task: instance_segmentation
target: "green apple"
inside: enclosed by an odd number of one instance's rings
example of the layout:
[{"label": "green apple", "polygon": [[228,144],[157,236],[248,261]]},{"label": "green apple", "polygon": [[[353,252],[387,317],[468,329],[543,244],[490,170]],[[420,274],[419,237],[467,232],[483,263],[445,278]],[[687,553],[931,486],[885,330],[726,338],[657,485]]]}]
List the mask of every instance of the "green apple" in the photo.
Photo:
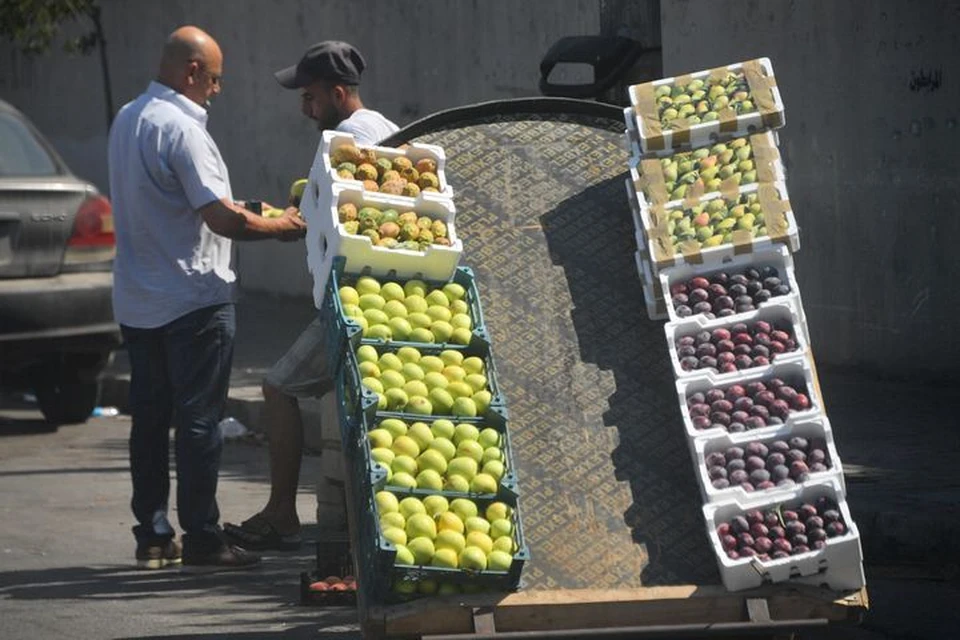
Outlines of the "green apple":
[{"label": "green apple", "polygon": [[403,301],[406,296],[403,287],[397,283],[393,282],[389,282],[382,285],[379,293],[384,299],[389,300]]},{"label": "green apple", "polygon": [[[405,341],[409,339],[414,330],[411,324],[406,318],[400,317],[393,317],[388,320],[386,326],[389,330],[389,336],[375,336],[371,334],[369,337],[378,339],[387,340],[392,339],[400,341]],[[376,325],[380,327],[385,325]],[[370,328],[372,332],[373,327]]]},{"label": "green apple", "polygon": [[371,308],[363,311],[362,315],[368,322],[370,328],[380,325],[386,325],[390,318],[384,311],[380,309]]},{"label": "green apple", "polygon": [[432,469],[421,470],[415,478],[416,483],[416,487],[421,489],[439,491],[443,489],[443,478],[438,472]]},{"label": "green apple", "polygon": [[379,378],[370,377],[366,377],[361,379],[361,384],[368,389],[374,392],[382,395],[384,391],[384,387],[382,383]]},{"label": "green apple", "polygon": [[411,347],[405,346],[398,349],[396,352],[397,357],[405,364],[412,363],[417,364],[422,356],[418,349]]},{"label": "green apple", "polygon": [[395,527],[405,530],[405,518],[398,512],[391,512],[389,513],[385,513],[380,516],[380,520],[381,528],[384,529],[388,527]]},{"label": "green apple", "polygon": [[403,529],[393,527],[389,527],[384,529],[382,533],[384,538],[395,545],[405,545],[407,541],[407,535]]},{"label": "green apple", "polygon": [[468,314],[460,313],[452,316],[449,322],[454,329],[460,328],[469,330],[472,329],[472,321]]},{"label": "green apple", "polygon": [[398,371],[390,369],[381,372],[379,379],[384,389],[402,389],[406,381],[402,374]]},{"label": "green apple", "polygon": [[426,513],[425,507],[420,499],[412,496],[408,496],[399,501],[398,510],[407,520],[413,515]]},{"label": "green apple", "polygon": [[442,287],[442,291],[446,296],[450,302],[463,299],[466,294],[466,289],[458,283],[450,282]]},{"label": "green apple", "polygon": [[[493,541],[489,535],[483,530],[470,528],[470,521],[467,522],[466,546],[474,546],[483,550],[485,554],[489,553],[493,548]],[[484,522],[481,517],[476,519]]]},{"label": "green apple", "polygon": [[352,304],[344,304],[343,307],[343,312],[346,317],[351,318],[356,318],[363,315],[363,311],[358,305]]},{"label": "green apple", "polygon": [[406,296],[403,302],[409,313],[425,313],[429,306],[424,297],[417,295]]},{"label": "green apple", "polygon": [[473,333],[468,329],[460,327],[454,329],[450,338],[450,343],[461,345],[469,345],[473,338]]},{"label": "green apple", "polygon": [[426,313],[432,320],[434,322],[442,321],[443,322],[449,322],[452,318],[452,313],[449,308],[440,306],[433,305],[427,309]]},{"label": "green apple", "polygon": [[483,517],[477,516],[472,516],[465,519],[465,530],[466,534],[477,532],[485,534],[488,534],[491,525]]},{"label": "green apple", "polygon": [[415,327],[411,332],[408,338],[409,341],[413,342],[429,344],[434,344],[435,339],[433,334],[428,327]]},{"label": "green apple", "polygon": [[482,374],[485,369],[485,364],[482,358],[475,356],[465,357],[461,366],[469,374]]},{"label": "green apple", "polygon": [[469,490],[469,481],[464,476],[457,474],[452,475],[448,474],[443,488],[448,491],[453,491],[463,493],[467,493]]},{"label": "green apple", "polygon": [[440,343],[444,343],[449,342],[454,331],[454,327],[449,322],[437,320],[430,325],[429,329],[434,336],[435,342]]},{"label": "green apple", "polygon": [[450,381],[445,389],[450,393],[454,400],[458,398],[465,397],[470,398],[475,392],[469,384],[463,381]]},{"label": "green apple", "polygon": [[477,405],[472,398],[466,397],[459,397],[454,402],[452,409],[452,414],[456,416],[467,417],[476,417],[478,413]]},{"label": "green apple", "polygon": [[406,455],[395,455],[394,459],[391,461],[390,466],[392,472],[397,473],[403,472],[415,477],[419,470],[417,462],[413,457]]},{"label": "green apple", "polygon": [[386,398],[388,411],[402,411],[408,403],[409,397],[405,390],[397,388],[390,388],[385,390],[384,394]]},{"label": "green apple", "polygon": [[503,462],[504,458],[503,451],[497,446],[494,446],[485,448],[481,460],[481,464],[485,464],[492,461]]},{"label": "green apple", "polygon": [[468,303],[464,300],[456,300],[451,302],[450,308],[454,315],[463,314],[469,315],[469,307]]},{"label": "green apple", "polygon": [[426,373],[441,373],[446,365],[442,359],[437,356],[428,355],[422,357],[418,363],[425,372]]},{"label": "green apple", "polygon": [[407,412],[416,415],[431,415],[433,410],[432,405],[426,397],[422,396],[412,396],[409,401],[406,408]]},{"label": "green apple", "polygon": [[406,435],[414,439],[422,452],[426,450],[430,442],[433,440],[434,436],[429,426],[423,422],[416,422],[411,424]]},{"label": "green apple", "polygon": [[389,449],[393,442],[393,437],[391,433],[385,429],[377,428],[372,430],[367,434],[372,448],[384,448]]},{"label": "green apple", "polygon": [[483,464],[482,471],[475,479],[483,475],[487,475],[493,478],[497,483],[501,480],[505,472],[504,464],[498,460],[489,460]]},{"label": "green apple", "polygon": [[459,351],[450,349],[447,349],[440,352],[439,356],[445,365],[446,366],[460,366],[464,359],[464,354]]},{"label": "green apple", "polygon": [[388,341],[392,339],[394,334],[391,328],[388,324],[374,324],[367,329],[367,330],[363,332],[363,337],[373,340]]},{"label": "green apple", "polygon": [[447,529],[438,532],[435,542],[435,546],[438,551],[442,549],[451,549],[457,553],[461,552],[466,545],[464,534],[459,532]]},{"label": "green apple", "polygon": [[378,361],[378,364],[382,372],[389,370],[400,372],[402,370],[404,362],[399,357],[397,354],[390,352],[386,352],[381,355]]},{"label": "green apple", "polygon": [[409,427],[401,420],[393,418],[383,419],[379,424],[378,428],[384,429],[391,433],[394,439],[395,438],[401,435],[405,435]]},{"label": "green apple", "polygon": [[[453,407],[454,399],[450,392],[443,388],[435,387],[428,392],[427,396],[435,410],[439,414],[448,415]],[[429,374],[439,376],[441,374]]]},{"label": "green apple", "polygon": [[[432,538],[425,537],[415,537],[409,540],[407,546],[414,556],[414,563],[417,565],[428,565],[434,556],[435,550]],[[434,521],[430,520],[431,524]],[[408,539],[410,537],[408,532]]]},{"label": "green apple", "polygon": [[464,530],[463,520],[454,512],[449,510],[440,514],[436,517],[438,533],[448,530],[463,534]]},{"label": "green apple", "polygon": [[464,422],[456,425],[453,434],[453,440],[454,444],[458,445],[463,441],[468,440],[479,441],[480,431],[474,424]]},{"label": "green apple", "polygon": [[389,448],[371,448],[371,458],[375,461],[383,464],[389,467],[392,463],[395,457],[395,453]]},{"label": "green apple", "polygon": [[427,329],[434,320],[430,316],[425,313],[418,312],[414,312],[408,315],[407,320],[415,330],[418,329]]},{"label": "green apple", "polygon": [[422,500],[427,514],[435,518],[441,514],[449,510],[449,502],[444,496],[438,495],[429,495]]},{"label": "green apple", "polygon": [[371,345],[362,345],[357,350],[356,355],[359,362],[369,362],[378,363],[379,355],[375,347]]},{"label": "green apple", "polygon": [[405,293],[408,298],[411,296],[416,295],[423,297],[427,296],[427,286],[424,281],[417,279],[411,279],[406,282],[403,287]]},{"label": "green apple", "polygon": [[485,515],[488,521],[492,521],[500,519],[508,519],[512,513],[512,508],[502,502],[498,501],[489,504],[485,511]]},{"label": "green apple", "polygon": [[499,445],[501,440],[501,435],[497,430],[490,427],[486,427],[479,432],[477,439],[478,443],[485,449]]},{"label": "green apple", "polygon": [[488,390],[481,390],[473,394],[472,399],[476,406],[477,412],[478,414],[482,414],[486,412],[492,400],[492,393]]},{"label": "green apple", "polygon": [[512,524],[509,519],[498,519],[490,522],[490,536],[496,539],[505,536],[509,536],[512,534],[513,528]]},{"label": "green apple", "polygon": [[479,466],[476,460],[468,456],[456,456],[448,462],[447,472],[448,476],[461,476],[466,479],[468,483],[478,472]]},{"label": "green apple", "polygon": [[356,283],[355,288],[360,295],[371,294],[375,294],[379,293],[381,286],[377,280],[368,276],[361,276]]},{"label": "green apple", "polygon": [[456,454],[456,446],[447,438],[440,436],[436,436],[433,441],[429,444],[429,449],[438,451],[445,459],[448,462],[454,458]]},{"label": "green apple", "polygon": [[435,290],[429,292],[425,297],[429,305],[434,306],[449,307],[450,303],[450,299],[444,293],[442,290],[435,289]]},{"label": "green apple", "polygon": [[343,305],[351,304],[354,305],[359,305],[359,298],[360,296],[358,292],[354,287],[348,286],[341,286],[338,292],[340,300]]},{"label": "green apple", "polygon": [[451,511],[459,516],[463,520],[469,517],[477,516],[479,512],[476,504],[474,501],[464,498],[458,498],[451,501],[450,506]]},{"label": "green apple", "polygon": [[375,495],[375,501],[378,511],[382,514],[399,512],[399,502],[395,494],[388,491],[378,491]]},{"label": "green apple", "polygon": [[455,426],[452,421],[444,419],[437,419],[431,424],[430,428],[435,437],[442,437],[448,439],[448,440],[453,438],[455,431]]},{"label": "green apple", "polygon": [[402,318],[406,318],[409,313],[407,309],[403,304],[403,303],[397,300],[389,300],[384,306],[382,310],[389,318],[393,318],[397,317]]},{"label": "green apple", "polygon": [[499,550],[494,549],[487,555],[487,568],[492,571],[509,571],[512,564],[513,557],[509,553]]},{"label": "green apple", "polygon": [[477,440],[462,440],[457,446],[457,457],[466,457],[475,461],[478,465],[482,460],[484,449]]},{"label": "green apple", "polygon": [[416,380],[423,380],[425,376],[425,373],[422,367],[415,363],[407,362],[402,367],[401,372],[407,381]]},{"label": "green apple", "polygon": [[517,546],[512,537],[508,536],[496,538],[494,541],[494,550],[504,552],[511,554],[515,552],[517,548]]},{"label": "green apple", "polygon": [[445,376],[437,372],[431,371],[425,374],[423,382],[427,385],[428,390],[438,389],[444,389],[448,386],[449,382]]},{"label": "green apple", "polygon": [[473,493],[477,493],[492,494],[497,492],[498,486],[498,479],[487,473],[479,473],[470,481],[470,491]]},{"label": "green apple", "polygon": [[410,380],[404,384],[403,389],[410,397],[416,396],[427,397],[429,394],[429,389],[423,381],[417,380]]},{"label": "green apple", "polygon": [[486,555],[482,549],[474,546],[468,546],[460,553],[459,560],[459,566],[464,569],[468,570],[479,571],[485,570],[487,564]]},{"label": "green apple", "polygon": [[388,485],[408,489],[412,489],[417,488],[417,480],[411,475],[405,472],[394,472],[388,481]]},{"label": "green apple", "polygon": [[357,305],[365,311],[371,309],[382,310],[386,303],[386,300],[378,293],[369,293],[360,295]]},{"label": "green apple", "polygon": [[450,547],[436,548],[436,550],[431,560],[431,566],[449,569],[454,569],[458,567],[459,560],[458,551]]},{"label": "green apple", "polygon": [[487,386],[488,382],[487,378],[484,374],[476,373],[469,373],[464,379],[465,382],[470,385],[474,393],[484,390]]},{"label": "green apple", "polygon": [[400,565],[415,565],[415,558],[412,552],[404,545],[397,545],[395,561],[395,564]]},{"label": "green apple", "polygon": [[375,362],[368,361],[364,361],[359,363],[358,367],[361,377],[371,377],[378,378],[381,372],[378,366]]},{"label": "green apple", "polygon": [[420,453],[420,447],[414,439],[407,435],[403,435],[394,439],[391,449],[398,455],[405,455],[415,459]]}]

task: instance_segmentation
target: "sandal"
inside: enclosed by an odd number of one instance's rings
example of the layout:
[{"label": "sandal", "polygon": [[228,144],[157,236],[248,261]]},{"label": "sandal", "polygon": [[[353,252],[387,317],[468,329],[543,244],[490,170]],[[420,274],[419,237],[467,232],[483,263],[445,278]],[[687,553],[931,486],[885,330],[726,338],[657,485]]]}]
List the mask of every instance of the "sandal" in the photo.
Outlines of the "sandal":
[{"label": "sandal", "polygon": [[261,551],[268,550],[289,551],[298,550],[303,542],[299,533],[289,534],[281,534],[266,517],[259,513],[238,525],[227,523],[223,523],[223,531],[240,546],[248,549]]}]

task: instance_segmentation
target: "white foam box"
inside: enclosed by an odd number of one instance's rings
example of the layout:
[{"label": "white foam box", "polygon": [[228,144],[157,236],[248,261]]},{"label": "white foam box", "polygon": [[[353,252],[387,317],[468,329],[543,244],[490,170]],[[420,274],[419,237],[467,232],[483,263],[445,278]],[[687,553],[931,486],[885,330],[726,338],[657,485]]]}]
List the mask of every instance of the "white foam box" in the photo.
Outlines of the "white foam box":
[{"label": "white foam box", "polygon": [[[463,248],[462,242],[457,236],[455,225],[455,209],[452,200],[439,194],[423,193],[413,199],[366,191],[354,184],[344,183],[321,188],[315,179],[317,171],[313,169],[301,203],[301,211],[307,222],[307,236],[308,266],[314,280],[314,297],[317,308],[321,308],[327,281],[334,256],[346,257],[344,272],[356,273],[368,266],[372,276],[391,276],[400,279],[418,278],[441,281],[450,280],[459,263]],[[447,225],[451,246],[431,245],[422,251],[377,247],[365,236],[348,234],[340,223],[337,211],[339,205],[349,202],[358,207],[371,206],[383,209],[395,209],[400,212],[411,211],[444,221]]]},{"label": "white foam box", "polygon": [[641,280],[644,294],[644,299],[648,315],[650,319],[655,321],[664,320],[668,318],[662,290],[660,288],[659,281],[653,277],[650,271],[649,260],[645,259],[640,251],[636,251],[635,258],[639,276]]},{"label": "white foam box", "polygon": [[697,430],[687,409],[687,399],[692,395],[699,392],[705,393],[714,388],[725,390],[730,386],[736,384],[745,385],[757,381],[764,382],[772,378],[779,378],[799,390],[803,388],[811,403],[810,409],[803,411],[791,411],[782,425],[773,425],[762,428],[744,432],[753,439],[762,439],[775,433],[785,425],[789,427],[799,421],[826,415],[819,383],[811,360],[808,356],[802,354],[776,359],[770,367],[745,370],[742,375],[732,378],[736,374],[726,374],[718,375],[708,371],[695,376],[688,376],[676,381],[676,389],[687,438],[692,453],[696,456],[695,452],[696,442],[704,438],[711,439],[725,436],[728,432],[721,427]]},{"label": "white foam box", "polygon": [[[714,437],[697,437],[694,442],[694,458],[702,497],[705,503],[720,502],[733,499],[742,501],[754,499],[759,496],[769,496],[787,494],[825,479],[835,480],[840,487],[842,497],[847,496],[841,461],[836,448],[831,426],[828,418],[822,414],[792,420],[788,423],[777,427],[775,431],[767,433],[758,437],[759,430],[737,433],[727,433]],[[788,487],[778,487],[761,491],[748,492],[739,486],[718,489],[714,487],[709,477],[705,458],[711,453],[718,452],[722,453],[730,447],[736,446],[743,447],[751,442],[759,441],[766,445],[775,440],[788,440],[793,437],[802,437],[808,439],[821,438],[825,441],[829,467],[827,471],[810,473],[807,481]]]},{"label": "white foam box", "polygon": [[[735,321],[728,317],[709,320],[703,314],[666,323],[664,328],[674,372],[677,380],[706,373],[712,374],[719,385],[739,379],[744,373],[769,370],[773,367],[773,363],[794,354],[803,355],[810,351],[810,347],[800,324],[802,320],[794,302],[782,297],[775,302],[773,300],[755,311],[738,314]],[[779,354],[769,365],[745,369],[727,373],[722,373],[699,369],[684,371],[681,367],[678,356],[675,341],[681,337],[719,328],[727,328],[740,322],[750,324],[760,320],[774,323],[788,320],[792,326],[792,332],[797,345],[796,350]]]},{"label": "white foam box", "polygon": [[722,192],[713,192],[696,200],[696,204],[703,204],[715,199],[725,199],[729,205],[751,194],[757,194],[767,229],[766,235],[753,237],[749,231],[733,230],[731,241],[710,247],[701,247],[701,243],[695,240],[686,241],[683,245],[675,246],[667,227],[671,213],[676,210],[689,210],[695,201],[677,201],[640,209],[640,216],[648,251],[655,271],[682,264],[710,265],[719,264],[734,256],[768,250],[779,245],[786,246],[792,253],[800,250],[799,229],[790,204],[785,183],[764,184],[755,184],[742,188],[733,198],[724,196]]},{"label": "white foam box", "polygon": [[[352,145],[364,150],[372,150],[377,158],[384,157],[392,160],[398,157],[407,157],[414,165],[420,160],[426,158],[434,160],[437,165],[437,175],[439,183],[439,194],[448,198],[453,198],[453,190],[447,180],[445,172],[445,152],[440,146],[417,143],[412,143],[401,149],[396,148],[357,144],[353,135],[333,130],[325,130],[323,134],[319,153],[314,160],[319,170],[317,174],[318,180],[322,185],[345,184],[362,187],[362,181],[344,179],[337,176],[336,170],[331,161],[331,152],[344,145]],[[412,203],[413,198],[396,195]]]},{"label": "white foam box", "polygon": [[[825,480],[809,484],[786,496],[765,496],[756,493],[751,500],[735,500],[706,504],[703,511],[708,537],[716,555],[723,585],[731,592],[759,587],[765,584],[788,582],[792,584],[816,586],[838,591],[860,589],[865,583],[860,535],[840,486],[834,481]],[[795,507],[804,502],[812,502],[823,496],[835,500],[846,528],[846,534],[828,539],[824,548],[780,559],[761,560],[754,558],[730,559],[722,548],[716,527],[750,510],[775,508],[782,504],[788,507]]]},{"label": "white foam box", "polygon": [[[805,338],[809,343],[810,337],[801,295],[796,278],[795,268],[791,253],[786,247],[779,245],[756,253],[738,255],[726,259],[719,264],[714,264],[709,266],[685,264],[661,270],[658,275],[669,319],[674,322],[685,319],[677,315],[672,299],[672,291],[675,284],[684,283],[695,277],[700,276],[710,279],[715,274],[722,271],[731,275],[741,273],[748,268],[756,268],[773,267],[777,269],[780,278],[789,285],[792,292],[784,296],[777,296],[766,302],[760,303],[759,308],[784,300],[791,300],[800,317],[800,328],[803,332]],[[730,320],[743,319],[750,311],[726,317]]]},{"label": "white foam box", "polygon": [[[647,83],[635,85],[628,88],[631,105],[623,110],[628,137],[634,139],[642,154],[669,149],[690,149],[713,142],[752,133],[781,128],[785,123],[784,106],[770,60],[765,57],[686,75],[666,78]],[[730,110],[719,113],[719,119],[675,128],[664,128],[658,116],[655,93],[658,88],[665,85],[686,84],[695,79],[706,81],[712,76],[729,73],[746,73],[749,86],[750,98],[758,108],[751,113],[737,114]]]},{"label": "white foam box", "polygon": [[[628,163],[631,176],[630,181],[632,188],[627,195],[636,202],[637,208],[648,208],[653,205],[670,203],[701,196],[706,194],[702,181],[695,183],[689,187],[683,198],[671,198],[666,187],[668,182],[663,173],[662,161],[683,154],[684,159],[692,162],[698,167],[698,161],[691,158],[691,154],[712,148],[716,143],[712,143],[687,151],[661,151],[646,157],[635,155],[631,156]],[[737,183],[730,181],[721,185],[720,192],[727,193],[734,191],[743,192],[745,188],[758,183],[785,183],[786,175],[778,148],[778,137],[775,132],[768,131],[738,138],[733,140],[745,138],[751,147],[751,155],[747,159],[753,161],[757,179],[747,183]],[[692,169],[699,173],[699,168]]]}]

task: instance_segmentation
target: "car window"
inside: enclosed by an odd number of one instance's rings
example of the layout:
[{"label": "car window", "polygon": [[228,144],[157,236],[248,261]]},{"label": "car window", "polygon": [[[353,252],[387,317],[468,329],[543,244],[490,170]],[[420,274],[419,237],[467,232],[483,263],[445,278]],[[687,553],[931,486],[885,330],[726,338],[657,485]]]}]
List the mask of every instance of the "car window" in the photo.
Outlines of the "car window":
[{"label": "car window", "polygon": [[0,112],[0,176],[50,176],[59,175],[58,167],[47,151],[22,121],[10,114]]}]

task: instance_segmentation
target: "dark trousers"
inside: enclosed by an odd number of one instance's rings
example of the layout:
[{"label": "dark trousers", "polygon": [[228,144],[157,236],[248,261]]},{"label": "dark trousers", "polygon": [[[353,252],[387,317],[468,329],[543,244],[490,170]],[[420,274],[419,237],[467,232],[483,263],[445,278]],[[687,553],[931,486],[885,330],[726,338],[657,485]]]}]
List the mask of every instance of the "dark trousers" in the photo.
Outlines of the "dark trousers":
[{"label": "dark trousers", "polygon": [[169,457],[169,428],[175,426],[175,442],[178,520],[184,532],[184,546],[211,549],[220,545],[217,535],[219,516],[216,494],[223,441],[219,428],[228,392],[236,324],[234,304],[223,304],[197,310],[158,328],[142,329],[121,326],[131,365],[130,400],[132,423],[129,447],[133,486],[132,509],[138,523],[133,530],[138,541],[172,537],[175,533],[167,517],[170,490]]}]

